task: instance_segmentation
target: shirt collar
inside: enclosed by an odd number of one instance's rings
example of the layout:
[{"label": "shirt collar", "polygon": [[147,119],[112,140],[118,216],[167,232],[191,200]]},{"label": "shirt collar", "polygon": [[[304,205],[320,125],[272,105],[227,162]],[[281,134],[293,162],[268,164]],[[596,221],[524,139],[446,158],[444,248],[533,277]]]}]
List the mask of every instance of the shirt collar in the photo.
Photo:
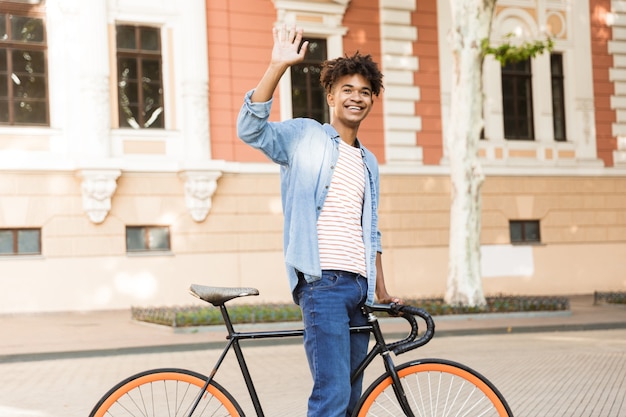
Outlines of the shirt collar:
[{"label": "shirt collar", "polygon": [[[327,133],[333,140],[337,141],[341,140],[339,135],[335,128],[331,125],[327,123],[326,122],[323,126],[323,127]],[[355,138],[355,147],[362,150],[362,147],[358,138]]]}]

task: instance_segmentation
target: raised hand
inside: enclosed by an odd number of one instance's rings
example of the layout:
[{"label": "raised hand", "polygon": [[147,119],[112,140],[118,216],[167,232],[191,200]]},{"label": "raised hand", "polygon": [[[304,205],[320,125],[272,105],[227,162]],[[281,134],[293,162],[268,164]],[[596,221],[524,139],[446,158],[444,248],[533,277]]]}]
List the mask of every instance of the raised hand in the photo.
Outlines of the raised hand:
[{"label": "raised hand", "polygon": [[294,25],[288,31],[285,24],[281,28],[273,28],[273,36],[274,44],[271,57],[272,63],[290,66],[303,60],[307,50],[308,45],[308,41],[305,41],[300,49],[300,44],[302,40],[303,30],[301,29],[296,29]]},{"label": "raised hand", "polygon": [[274,45],[272,50],[271,61],[265,73],[250,98],[251,102],[265,102],[270,100],[284,72],[292,65],[302,61],[306,53],[308,45],[308,41],[303,42],[300,48],[303,33],[302,29],[297,30],[294,26],[288,31],[284,25],[280,28],[273,28],[273,33]]}]

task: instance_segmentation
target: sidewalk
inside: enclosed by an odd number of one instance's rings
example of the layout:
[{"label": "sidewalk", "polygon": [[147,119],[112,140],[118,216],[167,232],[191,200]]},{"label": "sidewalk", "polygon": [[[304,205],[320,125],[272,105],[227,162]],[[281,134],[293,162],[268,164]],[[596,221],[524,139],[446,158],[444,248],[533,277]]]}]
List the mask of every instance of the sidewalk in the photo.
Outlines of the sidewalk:
[{"label": "sidewalk", "polygon": [[[136,352],[206,349],[212,345],[224,346],[226,331],[220,326],[187,331],[132,321],[129,310],[116,310],[79,313],[60,313],[0,316],[0,363],[68,357],[99,356]],[[436,337],[455,335],[511,333],[626,328],[626,305],[593,305],[593,295],[570,296],[570,312],[511,313],[455,316],[435,316]],[[383,330],[389,334],[406,334],[407,329],[404,320],[383,320]],[[284,323],[235,326],[237,331],[252,329],[261,330],[279,327],[287,329],[298,328],[300,323]]]}]

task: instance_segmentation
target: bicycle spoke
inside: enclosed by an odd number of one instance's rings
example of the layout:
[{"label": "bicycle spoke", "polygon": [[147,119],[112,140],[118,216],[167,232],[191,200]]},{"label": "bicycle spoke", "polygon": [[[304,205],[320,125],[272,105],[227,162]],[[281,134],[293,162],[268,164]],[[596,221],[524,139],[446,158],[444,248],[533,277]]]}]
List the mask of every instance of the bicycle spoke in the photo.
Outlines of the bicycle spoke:
[{"label": "bicycle spoke", "polygon": [[[424,415],[418,406],[417,399],[415,398],[415,394],[414,390],[409,390],[411,389],[404,388],[406,396],[410,397],[411,401],[415,407],[414,407],[418,414],[418,416],[416,417],[424,417],[425,413]],[[419,393],[419,386],[418,384],[418,390],[417,390]],[[416,383],[419,384],[419,382]],[[423,406],[423,401],[422,404]]]},{"label": "bicycle spoke", "polygon": [[214,382],[209,385],[206,392],[201,390],[205,382],[205,377],[190,371],[175,369],[165,369],[144,372],[136,375],[120,383],[104,396],[89,416],[94,417],[187,417],[200,394],[201,398],[194,412],[192,417],[224,417],[239,416],[241,412],[230,395],[220,386]]},{"label": "bicycle spoke", "polygon": [[[421,404],[421,411],[416,402],[416,410],[419,414],[420,417],[424,416],[425,417],[426,415],[425,401],[424,400],[421,387],[419,382],[418,375],[414,375],[417,388],[415,391],[419,394],[419,404]],[[414,390],[410,389],[407,385],[407,387],[405,387],[405,393],[408,392],[412,395]]]},{"label": "bicycle spoke", "polygon": [[[500,396],[489,383],[472,371],[444,361],[445,362],[406,364],[398,372],[407,400],[412,412],[415,417],[505,417],[509,415]],[[364,395],[360,405],[359,417],[392,416],[404,415],[401,410],[394,392],[390,378],[381,378],[372,385]]]}]

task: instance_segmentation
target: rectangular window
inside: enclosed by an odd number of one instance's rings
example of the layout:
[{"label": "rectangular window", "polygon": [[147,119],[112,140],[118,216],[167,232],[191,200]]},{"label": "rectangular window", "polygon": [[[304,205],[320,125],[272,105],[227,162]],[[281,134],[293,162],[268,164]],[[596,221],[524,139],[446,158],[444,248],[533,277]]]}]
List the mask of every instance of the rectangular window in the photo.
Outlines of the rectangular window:
[{"label": "rectangular window", "polygon": [[504,127],[505,139],[531,140],[534,139],[533,102],[532,101],[532,76],[530,59],[513,63],[509,63],[503,67],[501,72]]},{"label": "rectangular window", "polygon": [[137,129],[146,128],[164,128],[164,111],[162,65],[160,28],[123,25],[118,25],[116,34],[117,50],[118,111],[120,127],[128,127]]},{"label": "rectangular window", "polygon": [[41,255],[41,229],[31,228],[25,228],[23,229],[0,229],[0,256],[5,255]]},{"label": "rectangular window", "polygon": [[46,59],[46,44],[44,22],[41,18],[30,16],[4,13],[0,13],[0,125],[49,125]]},{"label": "rectangular window", "polygon": [[510,237],[511,243],[537,243],[541,242],[540,235],[540,225],[538,220],[510,220],[509,224],[510,228]]},{"label": "rectangular window", "polygon": [[126,226],[126,238],[127,252],[141,252],[164,251],[170,251],[170,235],[169,228],[165,226]]},{"label": "rectangular window", "polygon": [[326,92],[320,82],[321,63],[327,59],[327,45],[325,39],[308,39],[309,43],[308,50],[304,62],[291,66],[292,100],[292,111],[293,117],[305,117],[314,119],[321,123],[329,123],[330,119],[328,105],[326,99]]},{"label": "rectangular window", "polygon": [[553,119],[554,141],[566,141],[565,108],[564,85],[563,60],[562,54],[551,54],[551,72],[552,94],[552,107]]}]

